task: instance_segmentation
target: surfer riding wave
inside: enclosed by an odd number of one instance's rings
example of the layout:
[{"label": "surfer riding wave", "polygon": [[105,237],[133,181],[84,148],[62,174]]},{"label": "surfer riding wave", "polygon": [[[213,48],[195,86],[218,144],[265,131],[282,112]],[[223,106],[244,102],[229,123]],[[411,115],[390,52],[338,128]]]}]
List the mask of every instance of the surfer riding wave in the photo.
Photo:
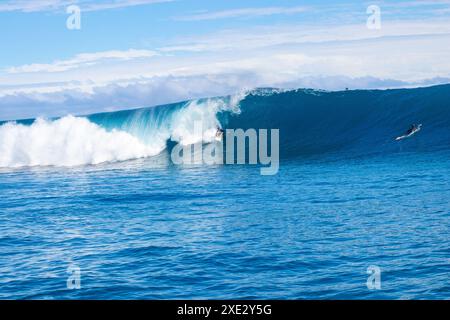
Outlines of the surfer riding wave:
[{"label": "surfer riding wave", "polygon": [[416,133],[421,130],[422,124],[416,125],[417,124],[412,124],[409,129],[408,129],[404,135],[400,136],[395,139],[397,141],[410,137]]}]

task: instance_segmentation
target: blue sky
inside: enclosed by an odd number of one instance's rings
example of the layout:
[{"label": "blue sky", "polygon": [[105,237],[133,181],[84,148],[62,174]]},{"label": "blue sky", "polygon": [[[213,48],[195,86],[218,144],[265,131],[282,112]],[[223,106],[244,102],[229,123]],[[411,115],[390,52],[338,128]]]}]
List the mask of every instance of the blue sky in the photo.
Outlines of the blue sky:
[{"label": "blue sky", "polygon": [[[450,53],[450,0],[360,1],[231,0],[223,1],[179,0],[77,0],[2,0],[0,4],[0,39],[3,45],[0,51],[0,119],[85,113],[139,107],[213,95],[227,94],[259,86],[296,87],[310,87],[334,90],[349,87],[394,87],[445,82],[450,75],[450,64],[447,60]],[[66,8],[73,4],[79,6],[81,13],[81,30],[68,30]],[[371,5],[377,5],[381,10],[381,29],[368,29],[366,23],[369,16],[366,9]]]},{"label": "blue sky", "polygon": [[[322,15],[323,10],[337,1],[321,1],[261,0],[239,1],[233,0],[217,1],[180,0],[155,2],[151,1],[147,4],[126,6],[127,0],[121,8],[82,12],[82,30],[75,32],[67,29],[64,24],[68,16],[65,12],[66,4],[73,1],[53,1],[62,5],[53,7],[44,5],[31,11],[21,10],[8,11],[0,9],[0,34],[2,39],[9,44],[9,50],[1,50],[0,55],[1,67],[23,64],[39,61],[46,62],[62,58],[68,58],[80,52],[94,52],[112,50],[126,50],[130,48],[154,48],[186,36],[197,36],[228,28],[245,28],[251,26],[296,23],[310,23],[319,22],[315,19],[322,16],[322,23],[329,23],[328,19]],[[279,8],[294,9],[303,7],[310,10],[308,14],[298,11],[282,13],[266,14],[256,11],[261,8]],[[366,6],[359,2],[350,6],[358,8],[364,20]],[[206,13],[219,13],[230,13],[222,18],[207,18]],[[95,3],[100,1],[84,1],[79,4],[83,11],[83,4]],[[239,9],[248,9],[239,15]],[[30,0],[25,2],[39,2],[39,0]],[[312,2],[317,11],[312,11]],[[114,1],[103,1],[103,3],[114,3]]]}]

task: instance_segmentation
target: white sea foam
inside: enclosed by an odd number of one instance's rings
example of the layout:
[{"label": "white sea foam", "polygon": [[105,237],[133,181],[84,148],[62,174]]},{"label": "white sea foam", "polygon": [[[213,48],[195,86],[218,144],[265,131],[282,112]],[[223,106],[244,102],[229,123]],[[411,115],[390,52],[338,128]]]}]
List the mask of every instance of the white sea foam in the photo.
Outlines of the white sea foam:
[{"label": "white sea foam", "polygon": [[14,123],[8,123],[0,127],[0,167],[45,166],[72,166],[88,164],[96,164],[111,161],[120,161],[145,157],[156,155],[161,151],[144,144],[135,137],[126,132],[114,130],[109,132],[85,118],[69,116],[54,121],[38,119],[30,126]]},{"label": "white sea foam", "polygon": [[[183,145],[188,145],[201,142],[208,143],[214,141],[217,128],[221,125],[216,115],[222,111],[228,111],[234,113],[240,113],[239,103],[247,94],[244,90],[241,94],[237,94],[229,98],[217,98],[194,100],[189,102],[182,108],[172,113],[162,121],[155,115],[146,114],[143,110],[138,111],[121,127],[127,132],[131,133],[147,143],[150,143],[155,146],[158,145],[162,150],[165,146],[167,141],[170,140],[177,142]],[[195,127],[200,123],[202,127],[199,133],[195,129]]]},{"label": "white sea foam", "polygon": [[[201,142],[208,143],[214,141],[217,128],[220,124],[217,118],[217,113],[224,110],[237,111],[236,103],[233,102],[229,103],[219,99],[209,99],[201,102],[196,100],[190,102],[185,108],[174,114],[170,127],[170,139],[178,142],[183,145],[188,145]],[[201,132],[197,132],[194,129],[196,124],[201,124],[202,128]]]}]

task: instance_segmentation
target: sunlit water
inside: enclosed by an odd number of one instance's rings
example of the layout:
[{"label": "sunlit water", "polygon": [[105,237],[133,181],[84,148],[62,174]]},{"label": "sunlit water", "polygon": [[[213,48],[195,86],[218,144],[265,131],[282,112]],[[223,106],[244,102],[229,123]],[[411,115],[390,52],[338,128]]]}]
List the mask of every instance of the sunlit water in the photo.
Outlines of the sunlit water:
[{"label": "sunlit water", "polygon": [[[264,299],[442,299],[450,297],[450,155],[446,152],[421,153],[402,153],[381,157],[342,159],[325,158],[282,161],[279,174],[274,176],[261,176],[258,166],[170,166],[161,158],[73,168],[41,168],[0,171],[0,299],[171,299],[223,298]],[[369,290],[367,268],[373,265],[381,269],[381,290]],[[71,265],[81,269],[81,289],[67,289],[68,269]]]}]

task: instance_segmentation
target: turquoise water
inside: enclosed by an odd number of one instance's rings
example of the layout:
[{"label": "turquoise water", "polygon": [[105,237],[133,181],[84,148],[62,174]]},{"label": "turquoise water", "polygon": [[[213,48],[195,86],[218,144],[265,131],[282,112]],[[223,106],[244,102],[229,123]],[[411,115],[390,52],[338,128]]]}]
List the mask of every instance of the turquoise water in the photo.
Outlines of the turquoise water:
[{"label": "turquoise water", "polygon": [[[20,144],[33,126],[31,121],[23,123],[24,130],[10,138],[19,123],[0,129],[0,140],[3,144],[14,139],[14,146],[2,148],[4,165],[0,173],[0,298],[5,299],[280,299],[448,299],[450,295],[450,191],[449,111],[443,100],[449,93],[449,86],[424,89],[391,91],[327,93],[295,92],[250,95],[240,101],[240,112],[213,109],[215,118],[225,128],[241,127],[280,128],[280,171],[274,176],[261,176],[258,165],[173,165],[165,149],[159,155],[97,164],[65,165],[67,150],[48,152],[41,140],[27,147],[34,150],[26,155]],[[173,132],[175,125],[164,125],[183,105],[162,107],[163,113],[146,110],[89,116],[92,123],[123,129],[151,140],[158,130]],[[392,139],[410,123],[423,122],[423,130],[410,139],[395,144]],[[369,290],[366,284],[368,266],[378,266],[381,271],[381,290]],[[70,265],[80,268],[80,289],[67,289]],[[40,127],[33,127],[42,139],[58,120],[53,120]],[[367,110],[359,112],[352,103],[366,98]],[[119,156],[116,151],[102,149],[105,155]],[[90,161],[98,155],[89,154],[80,159]],[[82,135],[75,131],[76,135],[66,134],[66,140]],[[61,165],[45,166],[52,161],[62,161]],[[322,112],[331,101],[336,101],[327,112]],[[222,98],[227,107],[231,101]],[[276,101],[278,112],[271,105]],[[320,125],[312,120],[320,118]]]}]

